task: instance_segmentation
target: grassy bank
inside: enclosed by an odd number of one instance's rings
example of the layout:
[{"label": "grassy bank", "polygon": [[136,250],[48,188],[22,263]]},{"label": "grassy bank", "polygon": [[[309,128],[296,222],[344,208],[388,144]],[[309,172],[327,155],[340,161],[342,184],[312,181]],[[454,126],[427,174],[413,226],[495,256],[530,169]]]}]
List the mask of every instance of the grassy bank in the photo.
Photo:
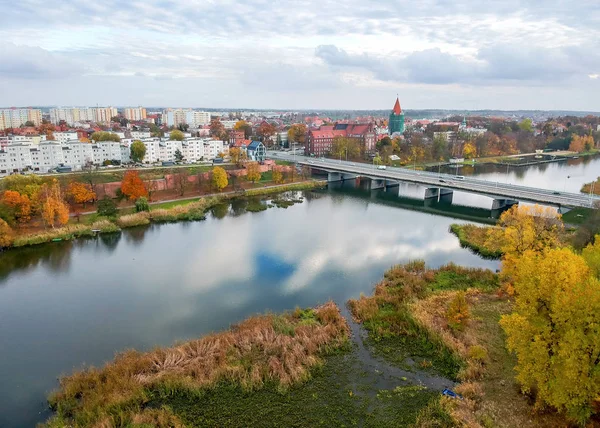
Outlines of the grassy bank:
[{"label": "grassy bank", "polygon": [[462,247],[470,249],[477,254],[485,258],[498,259],[502,256],[502,252],[497,242],[491,239],[489,235],[490,233],[491,227],[483,227],[470,224],[452,224],[450,227],[450,232],[457,236]]},{"label": "grassy bank", "polygon": [[[307,190],[324,187],[327,182],[319,181],[309,181],[305,182],[285,184],[256,189],[181,200],[172,201],[156,204],[152,204],[149,212],[136,213],[132,208],[121,208],[116,216],[107,218],[94,213],[81,216],[80,223],[72,223],[59,228],[51,229],[42,232],[17,234],[11,247],[18,247],[41,244],[58,240],[71,240],[79,237],[92,236],[96,233],[111,233],[118,232],[124,228],[147,225],[151,223],[161,223],[183,221],[200,221],[206,218],[205,214],[208,210],[225,201],[246,196],[253,197],[270,195],[290,191],[296,191]],[[256,201],[252,201],[248,204],[247,211],[261,211],[269,207]],[[276,199],[274,206],[286,207],[290,205],[290,201]]]},{"label": "grassy bank", "polygon": [[[151,426],[183,426],[179,414],[185,419],[197,411],[198,401],[218,399],[233,392],[242,396],[264,388],[269,393],[284,393],[294,386],[307,381],[311,376],[311,370],[323,365],[323,357],[346,346],[348,342],[348,327],[335,304],[330,302],[314,309],[298,310],[285,314],[256,316],[234,326],[228,331],[211,335],[170,348],[160,348],[147,353],[129,351],[116,357],[114,361],[101,368],[90,368],[62,378],[59,389],[48,399],[56,414],[47,425],[52,427],[75,426],[125,426],[144,424]],[[164,406],[164,401],[170,402],[175,398],[180,399],[178,407]],[[185,399],[193,400],[186,405]]]},{"label": "grassy bank", "polygon": [[591,193],[596,195],[600,195],[600,176],[596,181],[584,184],[580,190],[582,193],[589,194]]},{"label": "grassy bank", "polygon": [[578,225],[585,223],[592,215],[596,210],[589,208],[578,207],[572,209],[566,213],[562,215],[562,219],[565,224]]}]

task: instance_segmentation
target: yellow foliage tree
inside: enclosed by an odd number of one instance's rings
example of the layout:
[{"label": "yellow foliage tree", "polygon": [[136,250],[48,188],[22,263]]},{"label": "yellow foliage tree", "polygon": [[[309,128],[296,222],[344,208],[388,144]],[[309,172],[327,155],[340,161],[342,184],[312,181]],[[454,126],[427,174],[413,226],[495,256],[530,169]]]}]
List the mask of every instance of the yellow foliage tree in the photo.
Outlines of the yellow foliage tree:
[{"label": "yellow foliage tree", "polygon": [[450,300],[446,314],[446,318],[448,322],[448,326],[453,330],[460,331],[464,330],[470,316],[469,306],[468,305],[464,291],[460,291]]},{"label": "yellow foliage tree", "polygon": [[73,202],[80,203],[84,205],[88,202],[93,202],[96,198],[96,193],[92,189],[90,184],[78,182],[71,182],[67,188],[67,196],[72,198]]},{"label": "yellow foliage tree", "polygon": [[272,178],[275,183],[279,183],[278,184],[283,182],[283,175],[280,169],[278,168],[274,168],[272,172]]},{"label": "yellow foliage tree", "polygon": [[10,247],[14,240],[14,233],[10,226],[2,219],[0,219],[0,248]]},{"label": "yellow foliage tree", "polygon": [[262,175],[260,171],[260,167],[258,163],[254,162],[247,164],[247,178],[248,180],[256,183],[256,182],[260,180]]},{"label": "yellow foliage tree", "polygon": [[27,195],[11,190],[6,190],[2,198],[2,203],[11,209],[15,219],[22,224],[26,223],[30,220],[31,214],[31,202]]},{"label": "yellow foliage tree", "polygon": [[507,348],[517,356],[517,378],[524,392],[536,391],[537,406],[549,405],[566,413],[573,420],[583,425],[593,413],[593,401],[600,397],[600,282],[592,274],[583,257],[564,249],[547,249],[541,252],[527,251],[517,260],[511,274],[516,293],[514,313],[502,317],[501,324],[507,336]]},{"label": "yellow foliage tree", "polygon": [[573,135],[569,147],[569,151],[580,152],[588,151],[594,147],[594,142],[593,137],[589,135],[581,136],[577,135]]},{"label": "yellow foliage tree", "polygon": [[228,180],[226,171],[221,167],[215,167],[212,172],[212,186],[220,192],[223,189],[228,186]]},{"label": "yellow foliage tree", "polygon": [[466,143],[463,147],[463,157],[466,159],[476,158],[476,148],[474,144],[470,143]]},{"label": "yellow foliage tree", "polygon": [[593,244],[588,244],[582,251],[582,256],[585,260],[592,272],[596,277],[600,278],[600,235],[596,235]]},{"label": "yellow foliage tree", "polygon": [[69,210],[68,206],[64,201],[61,192],[59,184],[57,180],[53,180],[52,184],[45,184],[42,186],[41,195],[43,201],[41,207],[42,213],[42,217],[45,223],[53,228],[57,225],[63,225],[67,223],[69,219]]}]

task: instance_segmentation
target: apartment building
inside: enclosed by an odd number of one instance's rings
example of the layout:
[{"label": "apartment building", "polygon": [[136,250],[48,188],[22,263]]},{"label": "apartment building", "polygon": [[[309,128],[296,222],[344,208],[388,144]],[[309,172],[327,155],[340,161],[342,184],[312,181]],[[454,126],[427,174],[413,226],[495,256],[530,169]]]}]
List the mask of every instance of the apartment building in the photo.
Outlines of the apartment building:
[{"label": "apartment building", "polygon": [[211,116],[210,112],[202,111],[196,111],[192,110],[186,112],[186,123],[192,128],[197,128],[206,125],[210,124]]},{"label": "apartment building", "polygon": [[151,132],[149,131],[130,131],[131,138],[135,140],[139,140],[149,138],[151,138]]},{"label": "apartment building", "polygon": [[147,116],[147,113],[145,108],[140,106],[141,107],[129,108],[124,108],[123,111],[123,115],[127,120],[132,121],[138,121],[145,120]]},{"label": "apartment building", "polygon": [[55,132],[53,133],[55,140],[61,143],[66,143],[69,141],[78,140],[78,135],[76,131],[70,131],[66,132]]},{"label": "apartment building", "polygon": [[72,126],[75,123],[88,121],[102,123],[109,123],[112,117],[117,116],[118,112],[116,108],[112,107],[78,107],[64,108],[60,108],[54,108],[50,110],[50,121],[54,124],[59,124],[61,120]]},{"label": "apartment building", "polygon": [[29,121],[33,123],[35,126],[39,126],[42,121],[42,113],[40,109],[22,108],[5,108],[0,110],[0,121],[1,129],[12,128],[17,128]]},{"label": "apartment building", "polygon": [[93,144],[76,141],[72,141],[62,147],[64,163],[67,166],[71,166],[75,170],[90,163],[94,163]]},{"label": "apartment building", "polygon": [[162,123],[165,123],[169,126],[174,126],[176,127],[182,124],[186,124],[186,117],[189,109],[183,110],[185,109],[168,109],[163,112],[162,117]]}]

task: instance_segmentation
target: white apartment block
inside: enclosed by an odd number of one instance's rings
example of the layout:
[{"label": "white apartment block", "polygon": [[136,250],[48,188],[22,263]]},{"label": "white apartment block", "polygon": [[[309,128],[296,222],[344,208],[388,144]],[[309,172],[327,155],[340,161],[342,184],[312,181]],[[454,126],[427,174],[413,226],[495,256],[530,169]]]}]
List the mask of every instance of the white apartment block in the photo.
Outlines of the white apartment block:
[{"label": "white apartment block", "polygon": [[102,165],[105,161],[109,161],[116,160],[121,161],[121,143],[117,142],[107,141],[103,141],[101,142],[97,142],[92,145],[92,149],[93,153],[94,163],[98,165]]},{"label": "white apartment block", "polygon": [[89,163],[94,163],[93,144],[76,141],[72,141],[63,146],[63,153],[64,163],[66,166],[70,166],[75,170],[79,169]]},{"label": "white apartment block", "polygon": [[109,123],[112,117],[117,116],[118,112],[116,108],[112,107],[72,107],[70,108],[55,108],[50,110],[50,121],[54,124],[59,124],[62,119],[68,124],[73,125],[78,122],[83,122],[88,121]]},{"label": "white apartment block", "polygon": [[55,140],[61,143],[66,143],[73,140],[78,140],[77,132],[55,132],[53,133]]},{"label": "white apartment block", "polygon": [[189,109],[183,110],[185,109],[168,109],[163,112],[162,122],[167,124],[169,126],[173,126],[177,127],[181,124],[186,124],[186,116]]},{"label": "white apartment block", "polygon": [[127,120],[132,121],[138,121],[145,120],[147,116],[146,110],[145,108],[140,106],[141,107],[129,108],[124,108],[123,111],[123,115]]},{"label": "white apartment block", "polygon": [[223,125],[225,129],[233,129],[235,125],[237,122],[237,120],[221,120],[221,122]]},{"label": "white apartment block", "polygon": [[135,140],[139,140],[149,138],[151,138],[151,132],[149,131],[130,131],[131,137],[131,138]]},{"label": "white apartment block", "polygon": [[31,121],[35,126],[39,126],[42,121],[42,113],[40,109],[20,108],[6,108],[4,109],[0,109],[0,115],[2,118],[0,121],[1,129],[12,128],[17,128],[29,121]]},{"label": "white apartment block", "polygon": [[192,111],[186,111],[186,122],[190,127],[195,128],[206,125],[210,124],[211,116],[210,112],[200,111]]}]

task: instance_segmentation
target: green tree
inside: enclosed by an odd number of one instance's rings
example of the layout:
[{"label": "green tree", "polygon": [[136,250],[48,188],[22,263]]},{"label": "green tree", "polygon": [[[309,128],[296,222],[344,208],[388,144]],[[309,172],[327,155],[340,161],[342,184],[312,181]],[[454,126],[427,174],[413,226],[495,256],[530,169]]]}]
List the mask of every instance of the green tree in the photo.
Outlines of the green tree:
[{"label": "green tree", "polygon": [[170,134],[170,139],[172,140],[183,141],[184,139],[184,135],[182,131],[178,130],[173,130]]},{"label": "green tree", "polygon": [[516,373],[523,392],[535,391],[536,405],[540,407],[547,405],[552,406],[583,426],[593,413],[593,403],[600,395],[600,282],[592,274],[584,259],[570,250],[563,249],[547,249],[542,252],[527,251],[517,262],[512,274],[516,295],[514,312],[509,315],[504,315],[500,323],[506,334],[508,349],[517,355]]},{"label": "green tree", "polygon": [[533,132],[532,120],[528,118],[526,119],[525,119],[518,124],[518,127],[523,131],[531,133]]},{"label": "green tree", "polygon": [[115,202],[109,197],[106,194],[103,198],[98,201],[97,210],[97,214],[104,216],[112,216],[116,215],[117,211],[117,207]]},{"label": "green tree", "polygon": [[438,161],[445,160],[448,156],[448,142],[445,134],[441,134],[434,137],[432,147],[432,156],[433,160]]},{"label": "green tree", "polygon": [[117,134],[109,132],[103,131],[97,131],[92,134],[91,137],[92,140],[97,142],[110,141],[116,142],[120,142],[120,138]]},{"label": "green tree", "polygon": [[176,162],[182,162],[184,158],[184,157],[180,150],[178,149],[177,148],[174,154],[174,155]]},{"label": "green tree", "polygon": [[138,140],[136,140],[131,144],[130,149],[130,156],[132,161],[137,163],[141,163],[143,160],[145,156],[146,152],[146,148],[145,144]]},{"label": "green tree", "polygon": [[149,200],[145,197],[139,197],[135,202],[135,208],[136,212],[149,211],[150,209],[148,201]]},{"label": "green tree", "polygon": [[212,184],[214,188],[220,192],[228,185],[228,180],[226,171],[221,167],[215,167],[212,172]]}]

